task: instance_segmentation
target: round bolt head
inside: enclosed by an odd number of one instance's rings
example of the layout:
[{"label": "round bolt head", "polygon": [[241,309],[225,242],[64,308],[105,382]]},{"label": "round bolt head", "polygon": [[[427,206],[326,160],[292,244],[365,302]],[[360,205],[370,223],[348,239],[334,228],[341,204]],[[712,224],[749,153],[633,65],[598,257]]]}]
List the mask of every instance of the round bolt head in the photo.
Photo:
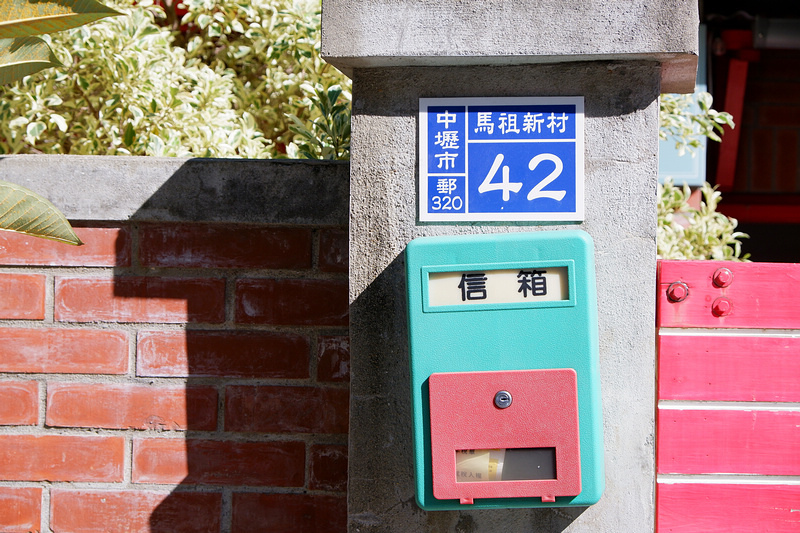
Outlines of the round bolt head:
[{"label": "round bolt head", "polygon": [[494,398],[494,402],[495,406],[501,409],[504,409],[510,406],[512,402],[512,398],[511,394],[507,391],[502,390],[502,391],[497,392]]},{"label": "round bolt head", "polygon": [[723,288],[728,287],[732,283],[733,279],[733,275],[730,269],[725,267],[721,267],[714,272],[712,279],[714,285],[719,288]]},{"label": "round bolt head", "polygon": [[688,297],[689,293],[689,289],[687,284],[681,281],[671,283],[667,289],[667,296],[669,300],[676,303],[684,300]]},{"label": "round bolt head", "polygon": [[726,316],[730,314],[732,310],[732,304],[729,299],[724,297],[720,297],[715,300],[712,305],[712,314],[717,317],[722,317]]}]

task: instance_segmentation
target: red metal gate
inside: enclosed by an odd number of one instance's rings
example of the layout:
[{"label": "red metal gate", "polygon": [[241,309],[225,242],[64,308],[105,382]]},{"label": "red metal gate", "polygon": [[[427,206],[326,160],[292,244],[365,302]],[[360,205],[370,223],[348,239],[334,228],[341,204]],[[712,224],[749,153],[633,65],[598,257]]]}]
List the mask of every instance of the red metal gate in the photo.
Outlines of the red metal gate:
[{"label": "red metal gate", "polygon": [[657,308],[658,348],[657,484],[657,532],[675,532],[800,532],[800,264],[710,262],[706,261],[661,261],[659,265]]}]

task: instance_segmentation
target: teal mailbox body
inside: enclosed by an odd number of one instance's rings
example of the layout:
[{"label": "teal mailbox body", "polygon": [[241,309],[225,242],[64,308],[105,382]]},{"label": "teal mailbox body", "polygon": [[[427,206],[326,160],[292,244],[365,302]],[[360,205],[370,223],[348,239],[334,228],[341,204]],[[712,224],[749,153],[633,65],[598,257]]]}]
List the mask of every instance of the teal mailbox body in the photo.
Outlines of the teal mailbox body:
[{"label": "teal mailbox body", "polygon": [[598,370],[598,333],[593,244],[588,234],[579,230],[421,238],[409,243],[406,253],[416,495],[419,505],[426,510],[533,507],[585,506],[598,502],[604,487],[602,412]]}]

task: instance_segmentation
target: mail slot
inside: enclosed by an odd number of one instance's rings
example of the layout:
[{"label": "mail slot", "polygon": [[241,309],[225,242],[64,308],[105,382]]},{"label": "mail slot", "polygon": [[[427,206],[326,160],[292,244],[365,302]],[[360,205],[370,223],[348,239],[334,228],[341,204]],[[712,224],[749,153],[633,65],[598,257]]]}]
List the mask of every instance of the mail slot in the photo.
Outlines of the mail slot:
[{"label": "mail slot", "polygon": [[425,510],[562,506],[585,506],[598,502],[604,486],[601,401],[599,384],[597,314],[592,240],[584,231],[564,231],[421,238],[410,242],[406,252],[416,491],[418,504]]}]

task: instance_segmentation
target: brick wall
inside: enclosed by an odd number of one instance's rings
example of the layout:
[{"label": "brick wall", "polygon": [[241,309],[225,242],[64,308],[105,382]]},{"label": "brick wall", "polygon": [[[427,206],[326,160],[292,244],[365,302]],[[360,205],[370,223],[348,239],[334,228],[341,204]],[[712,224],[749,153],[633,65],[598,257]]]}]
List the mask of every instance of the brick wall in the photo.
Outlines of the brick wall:
[{"label": "brick wall", "polygon": [[800,50],[760,50],[760,59],[750,63],[747,78],[744,112],[743,117],[736,117],[737,127],[742,129],[733,191],[740,193],[800,193],[800,162],[797,157],[800,152]]},{"label": "brick wall", "polygon": [[0,531],[11,533],[32,531],[79,532],[158,531],[162,532],[345,531],[348,410],[348,359],[347,230],[341,227],[193,222],[82,223],[76,230],[86,245],[77,248],[9,233],[0,234]]}]

